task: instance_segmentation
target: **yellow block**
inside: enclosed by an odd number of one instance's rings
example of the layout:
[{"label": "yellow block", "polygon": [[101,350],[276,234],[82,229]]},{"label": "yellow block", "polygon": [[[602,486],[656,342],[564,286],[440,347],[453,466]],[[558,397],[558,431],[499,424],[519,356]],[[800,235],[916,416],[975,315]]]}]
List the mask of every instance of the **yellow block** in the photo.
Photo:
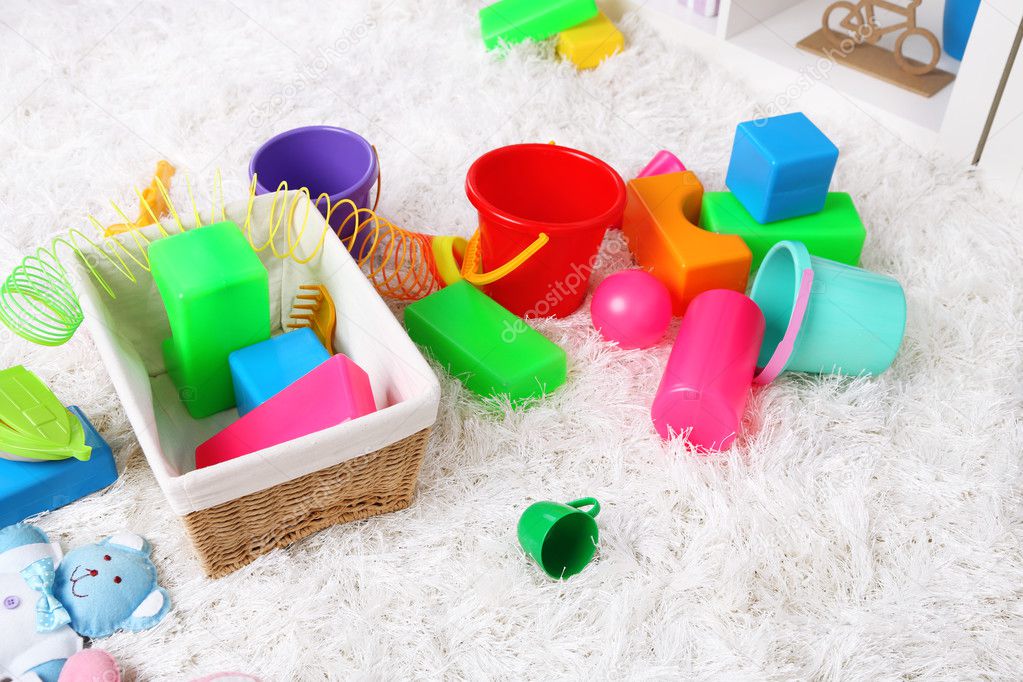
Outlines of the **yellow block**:
[{"label": "yellow block", "polygon": [[595,17],[583,23],[559,33],[556,51],[562,58],[571,60],[579,69],[591,69],[596,67],[605,59],[624,49],[624,36],[603,13],[599,12]]}]

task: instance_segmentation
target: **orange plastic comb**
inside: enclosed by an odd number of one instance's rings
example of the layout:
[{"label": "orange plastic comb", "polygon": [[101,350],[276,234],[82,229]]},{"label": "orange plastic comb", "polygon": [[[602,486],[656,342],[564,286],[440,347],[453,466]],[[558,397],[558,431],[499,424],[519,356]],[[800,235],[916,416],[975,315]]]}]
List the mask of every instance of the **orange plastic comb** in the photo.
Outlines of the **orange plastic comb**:
[{"label": "orange plastic comb", "polygon": [[297,329],[307,327],[311,327],[326,349],[332,356],[334,352],[333,339],[336,326],[336,311],[332,298],[324,285],[304,284],[299,286],[300,293],[295,296],[289,329]]},{"label": "orange plastic comb", "polygon": [[142,193],[139,208],[139,216],[134,223],[124,223],[107,226],[104,236],[110,236],[153,224],[169,214],[169,207],[165,198],[165,193],[169,190],[171,179],[176,171],[175,166],[164,160],[160,160],[157,164],[154,177],[150,184]]}]

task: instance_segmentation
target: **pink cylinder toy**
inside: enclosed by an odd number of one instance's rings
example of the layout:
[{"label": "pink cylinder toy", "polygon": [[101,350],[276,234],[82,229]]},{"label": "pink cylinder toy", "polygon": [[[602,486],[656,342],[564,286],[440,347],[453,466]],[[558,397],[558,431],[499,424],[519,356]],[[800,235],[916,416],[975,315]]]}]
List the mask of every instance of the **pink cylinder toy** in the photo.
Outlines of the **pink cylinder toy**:
[{"label": "pink cylinder toy", "polygon": [[717,289],[704,292],[692,300],[683,318],[651,410],[651,416],[657,431],[665,439],[690,429],[689,441],[700,450],[727,450],[735,439],[749,393],[765,329],[765,318],[756,304],[749,298],[735,291]]}]

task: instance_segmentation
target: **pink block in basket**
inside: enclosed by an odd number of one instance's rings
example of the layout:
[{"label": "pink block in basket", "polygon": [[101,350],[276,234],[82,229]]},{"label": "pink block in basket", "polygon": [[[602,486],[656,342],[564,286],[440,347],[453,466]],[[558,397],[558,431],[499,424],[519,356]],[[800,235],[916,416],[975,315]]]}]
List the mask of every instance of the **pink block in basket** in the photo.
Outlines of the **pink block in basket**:
[{"label": "pink block in basket", "polygon": [[376,408],[368,375],[354,362],[343,354],[337,354],[196,448],[196,468],[203,468],[304,436],[373,412]]},{"label": "pink block in basket", "polygon": [[683,163],[672,152],[665,150],[660,150],[642,170],[637,177],[646,177],[678,172],[683,172],[687,170]]}]

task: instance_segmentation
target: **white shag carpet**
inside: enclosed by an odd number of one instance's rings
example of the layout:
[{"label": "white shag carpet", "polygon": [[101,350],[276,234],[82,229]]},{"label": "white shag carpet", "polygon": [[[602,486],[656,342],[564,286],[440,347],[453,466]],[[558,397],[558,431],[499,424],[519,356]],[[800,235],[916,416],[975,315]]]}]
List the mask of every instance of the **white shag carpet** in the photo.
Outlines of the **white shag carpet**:
[{"label": "white shag carpet", "polygon": [[[114,446],[124,473],[113,489],[42,518],[39,524],[68,548],[128,527],[149,538],[175,609],[162,625],[147,633],[118,635],[102,643],[138,680],[179,680],[223,669],[241,669],[271,680],[368,679],[1017,679],[1023,669],[1023,594],[1020,412],[1023,390],[1023,226],[1017,211],[991,196],[967,168],[938,156],[921,157],[851,106],[807,111],[843,150],[833,188],[852,192],[869,230],[862,265],[897,277],[906,288],[910,317],[904,346],[892,370],[876,379],[789,376],[754,394],[738,447],[719,457],[693,457],[681,444],[661,445],[647,412],[671,343],[646,351],[620,352],[597,339],[586,312],[536,326],[568,351],[571,367],[567,385],[527,412],[488,409],[444,377],[442,407],[411,509],[325,531],[217,582],[202,577],[181,525],[164,504],[86,331],[56,350],[33,346],[4,330],[0,366],[23,363],[43,377],[66,402],[81,405]],[[713,65],[662,42],[642,20],[625,21],[628,50],[592,73],[553,61],[550,45],[519,47],[501,61],[481,49],[474,2],[452,0],[253,3],[219,1],[73,3],[62,0],[15,0],[0,16],[0,264],[4,273],[61,226],[84,227],[87,212],[116,223],[108,198],[134,208],[130,186],[145,184],[157,159],[169,158],[205,192],[220,167],[229,199],[245,192],[247,160],[264,138],[289,127],[320,122],[353,128],[377,144],[384,167],[382,213],[407,226],[468,235],[475,217],[462,189],[467,165],[485,150],[512,142],[553,140],[595,153],[629,176],[662,146],[676,151],[711,190],[722,188],[735,123],[752,117],[778,93],[753,93]],[[532,501],[587,496],[603,501],[598,561],[564,584],[550,581],[520,553],[514,532],[518,513]],[[619,254],[597,278],[628,262]],[[185,197],[183,174],[176,178],[174,197]],[[616,236],[604,246],[622,252]]]}]

